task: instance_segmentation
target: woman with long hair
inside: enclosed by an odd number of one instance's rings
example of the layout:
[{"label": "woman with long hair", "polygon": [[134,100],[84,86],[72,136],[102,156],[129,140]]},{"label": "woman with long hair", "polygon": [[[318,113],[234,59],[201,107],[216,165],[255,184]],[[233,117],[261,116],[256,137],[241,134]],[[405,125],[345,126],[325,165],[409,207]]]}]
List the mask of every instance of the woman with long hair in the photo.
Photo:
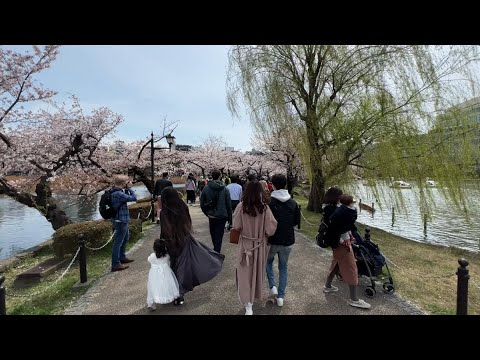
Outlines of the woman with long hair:
[{"label": "woman with long hair", "polygon": [[253,315],[253,303],[255,299],[262,299],[267,258],[269,250],[267,238],[275,233],[277,227],[277,223],[269,207],[265,204],[260,183],[256,180],[251,180],[247,185],[242,200],[235,210],[233,221],[233,228],[240,231],[239,243],[239,249],[236,268],[236,284],[240,302],[245,306],[246,311],[245,315]]},{"label": "woman with long hair", "polygon": [[179,283],[180,297],[174,301],[175,305],[182,305],[184,302],[184,294],[190,291],[195,287],[212,279],[221,271],[224,259],[224,255],[220,254],[209,248],[205,245],[195,240],[191,234],[192,230],[192,223],[188,208],[175,189],[171,188],[165,188],[161,193],[162,209],[160,214],[161,234],[161,238],[165,240],[166,247],[171,260],[171,267]]}]

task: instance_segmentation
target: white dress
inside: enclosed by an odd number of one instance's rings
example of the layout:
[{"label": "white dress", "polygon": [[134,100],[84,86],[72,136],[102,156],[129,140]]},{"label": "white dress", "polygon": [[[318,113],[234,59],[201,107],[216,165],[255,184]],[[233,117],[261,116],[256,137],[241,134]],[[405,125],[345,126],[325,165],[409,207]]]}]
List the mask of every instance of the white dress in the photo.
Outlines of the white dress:
[{"label": "white dress", "polygon": [[161,258],[156,257],[155,253],[153,253],[147,258],[151,265],[148,277],[147,288],[147,305],[150,306],[155,303],[160,304],[164,304],[172,302],[179,297],[179,286],[176,278],[170,266],[170,258],[168,254]]}]

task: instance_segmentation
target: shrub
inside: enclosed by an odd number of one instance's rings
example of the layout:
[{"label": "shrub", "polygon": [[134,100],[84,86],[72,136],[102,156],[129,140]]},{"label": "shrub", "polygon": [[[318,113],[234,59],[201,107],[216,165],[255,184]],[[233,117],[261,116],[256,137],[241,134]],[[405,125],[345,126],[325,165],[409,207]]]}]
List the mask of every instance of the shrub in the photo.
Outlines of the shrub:
[{"label": "shrub", "polygon": [[78,247],[79,234],[84,234],[84,239],[86,240],[86,244],[91,247],[98,247],[104,244],[109,239],[113,232],[112,222],[105,220],[95,220],[85,222],[65,225],[55,232],[52,238],[53,242],[52,246],[56,256],[61,257],[67,254],[75,253]]},{"label": "shrub", "polygon": [[[132,204],[128,206],[129,210],[130,217],[133,221],[133,219],[137,219],[140,212],[141,211],[143,211],[144,218],[145,217],[149,214],[151,207],[150,202],[143,201],[143,198],[142,201]],[[157,202],[155,202],[154,210],[156,214],[158,206]]]},{"label": "shrub", "polygon": [[[68,254],[74,254],[78,248],[78,244],[79,234],[84,234],[84,238],[87,246],[95,248],[102,246],[109,240],[113,233],[113,228],[112,223],[108,220],[97,220],[79,223],[66,225],[56,231],[53,236],[53,249],[57,257],[62,257]],[[142,221],[139,219],[132,219],[129,225],[130,236],[130,240],[134,240],[138,239],[142,231]],[[107,247],[111,247],[110,243]]]}]

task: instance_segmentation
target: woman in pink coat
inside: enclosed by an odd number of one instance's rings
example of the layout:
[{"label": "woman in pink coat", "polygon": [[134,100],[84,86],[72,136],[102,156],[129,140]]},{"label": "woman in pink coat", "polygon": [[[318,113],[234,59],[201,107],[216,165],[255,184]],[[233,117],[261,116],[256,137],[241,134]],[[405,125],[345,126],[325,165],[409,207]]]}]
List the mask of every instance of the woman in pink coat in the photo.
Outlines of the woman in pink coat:
[{"label": "woman in pink coat", "polygon": [[262,187],[258,181],[254,180],[248,183],[244,192],[243,199],[236,208],[233,219],[233,228],[240,231],[239,248],[236,270],[236,283],[239,299],[246,309],[245,315],[253,315],[253,303],[255,299],[262,299],[266,266],[266,262],[269,250],[267,238],[275,233],[277,227],[277,223],[270,209],[262,199]]}]

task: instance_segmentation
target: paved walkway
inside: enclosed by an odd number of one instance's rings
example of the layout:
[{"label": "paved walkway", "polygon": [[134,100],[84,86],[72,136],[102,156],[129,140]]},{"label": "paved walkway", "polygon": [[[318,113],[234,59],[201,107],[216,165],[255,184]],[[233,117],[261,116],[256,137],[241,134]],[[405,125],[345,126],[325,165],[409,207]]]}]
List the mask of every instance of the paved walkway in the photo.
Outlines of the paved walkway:
[{"label": "paved walkway", "polygon": [[[107,274],[102,278],[70,308],[64,314],[92,314],[179,315],[243,315],[245,310],[239,302],[236,293],[234,278],[235,261],[238,246],[229,243],[228,233],[225,234],[222,251],[226,256],[222,272],[213,280],[196,288],[185,296],[185,305],[177,307],[171,304],[157,306],[156,312],[150,312],[146,309],[147,279],[149,268],[147,257],[152,251],[154,238],[159,235],[159,227],[156,226],[145,232],[144,240],[138,243],[130,252],[129,256],[135,260],[127,270]],[[334,279],[334,284],[340,288],[339,292],[325,295],[322,290],[331,259],[331,251],[320,248],[301,234],[297,233],[294,247],[289,260],[289,277],[284,306],[280,308],[270,300],[254,303],[254,315],[384,315],[393,315],[422,314],[423,312],[401,299],[396,294],[392,295],[383,294],[379,285],[375,298],[368,299],[362,294],[367,281],[362,279],[359,291],[361,297],[371,303],[372,308],[368,310],[353,308],[347,304],[348,286]],[[208,222],[198,206],[189,207],[193,223],[195,238],[212,247],[208,227]],[[276,259],[273,267],[277,267]],[[265,296],[269,292],[266,287]]]}]

